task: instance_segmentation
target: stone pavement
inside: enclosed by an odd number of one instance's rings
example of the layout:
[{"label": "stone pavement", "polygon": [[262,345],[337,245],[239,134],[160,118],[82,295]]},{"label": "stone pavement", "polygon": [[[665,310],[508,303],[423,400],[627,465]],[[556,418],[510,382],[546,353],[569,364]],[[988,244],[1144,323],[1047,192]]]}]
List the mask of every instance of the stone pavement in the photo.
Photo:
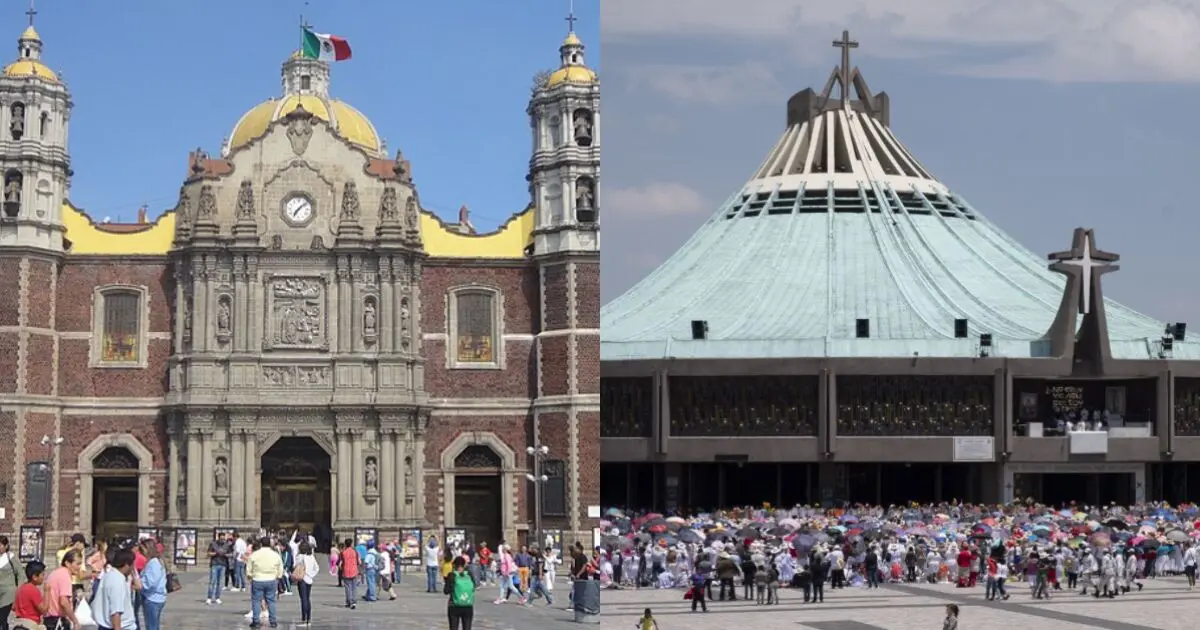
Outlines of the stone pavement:
[{"label": "stone pavement", "polygon": [[[360,602],[356,611],[344,609],[344,591],[336,586],[336,579],[324,572],[314,585],[312,594],[313,622],[310,628],[322,630],[444,630],[447,626],[445,596],[424,593],[424,575],[406,574],[397,588],[397,601]],[[221,605],[207,606],[204,602],[207,586],[207,574],[200,569],[178,574],[184,589],[169,596],[162,627],[171,630],[224,630],[249,627],[243,616],[249,611],[249,593],[223,593]],[[574,627],[573,613],[562,610],[566,604],[567,582],[560,580],[554,591],[556,605],[548,608],[543,599],[530,608],[514,604],[496,605],[492,603],[499,592],[490,585],[478,590],[473,630],[536,630]],[[278,601],[279,629],[291,629],[299,618],[299,599],[294,596],[280,596]],[[267,627],[265,612],[262,627]]]},{"label": "stone pavement", "polygon": [[1174,630],[1193,629],[1200,614],[1200,589],[1190,593],[1183,578],[1147,580],[1145,590],[1109,600],[1060,591],[1049,600],[1032,600],[1027,587],[1010,583],[1008,601],[988,602],[983,598],[984,588],[958,589],[948,585],[892,585],[871,591],[859,587],[835,591],[827,589],[824,604],[804,604],[802,592],[784,588],[779,606],[758,606],[751,602],[709,602],[709,613],[690,613],[690,602],[682,600],[683,590],[603,590],[601,601],[602,624],[607,628],[631,628],[646,607],[652,608],[660,629],[716,630],[741,627],[762,630],[921,630],[941,628],[945,604],[954,603],[960,606],[960,627],[975,630]]}]

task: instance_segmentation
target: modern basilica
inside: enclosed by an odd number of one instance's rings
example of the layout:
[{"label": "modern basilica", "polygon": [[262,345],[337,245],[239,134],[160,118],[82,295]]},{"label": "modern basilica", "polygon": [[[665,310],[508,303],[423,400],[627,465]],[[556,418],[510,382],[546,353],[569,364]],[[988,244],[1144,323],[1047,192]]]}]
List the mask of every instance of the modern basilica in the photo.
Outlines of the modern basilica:
[{"label": "modern basilica", "polygon": [[535,526],[532,446],[547,448],[537,463],[543,527],[590,540],[589,506],[598,504],[599,349],[598,78],[585,62],[584,45],[572,31],[561,44],[558,68],[538,74],[528,109],[535,142],[528,180],[532,201],[493,233],[477,234],[464,207],[453,224],[422,208],[411,165],[398,151],[391,157],[368,117],[335,96],[329,64],[295,54],[282,62],[282,93],[249,109],[235,124],[219,154],[191,153],[176,205],[152,221],[143,214],[133,225],[97,222],[68,194],[72,169],[66,138],[73,103],[67,86],[43,58],[43,40],[30,22],[0,80],[0,160],[5,192],[0,224],[0,495],[0,532],[13,532],[22,524],[44,524],[52,546],[59,534],[130,535],[139,527],[306,528],[325,540],[369,526],[392,538],[403,528],[461,527],[478,541],[522,540]]},{"label": "modern basilica", "polygon": [[1151,499],[1185,501],[1200,487],[1200,346],[1182,321],[1165,322],[1103,297],[1104,280],[1116,272],[1121,235],[1082,229],[1061,235],[1062,251],[1042,256],[1026,249],[930,172],[894,133],[887,93],[873,93],[848,53],[857,44],[842,34],[842,59],[820,92],[806,88],[788,99],[784,129],[751,179],[711,216],[687,243],[650,275],[602,308],[602,483],[606,504],[701,510],[723,505],[962,500],[992,502],[1016,498],[1129,504]]}]

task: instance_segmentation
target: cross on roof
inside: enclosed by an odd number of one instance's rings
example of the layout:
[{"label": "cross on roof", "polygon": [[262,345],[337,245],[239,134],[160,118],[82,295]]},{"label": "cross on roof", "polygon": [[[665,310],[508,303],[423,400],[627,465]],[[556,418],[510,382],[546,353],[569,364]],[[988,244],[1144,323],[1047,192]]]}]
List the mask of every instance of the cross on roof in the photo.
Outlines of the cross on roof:
[{"label": "cross on roof", "polygon": [[34,25],[34,20],[37,13],[34,2],[36,0],[30,0],[29,5],[29,9],[25,13],[28,17],[30,27]]},{"label": "cross on roof", "polygon": [[579,19],[574,16],[573,9],[573,0],[570,3],[568,16],[564,19],[569,23],[569,31],[574,33],[574,23]]},{"label": "cross on roof", "polygon": [[850,79],[851,75],[850,54],[850,50],[859,46],[858,42],[850,39],[848,31],[844,29],[841,40],[835,40],[832,45],[841,49],[841,65],[839,70],[839,74],[841,85],[841,99],[844,107],[850,96]]},{"label": "cross on roof", "polygon": [[[1082,284],[1078,312],[1085,315],[1090,313],[1092,306],[1092,292],[1093,278],[1107,272],[1116,270],[1118,268],[1114,263],[1119,259],[1117,255],[1099,250],[1095,247],[1093,233],[1089,230],[1079,229],[1075,235],[1072,250],[1051,255],[1051,260],[1056,262],[1051,268],[1064,273],[1075,273]],[[1077,271],[1068,270],[1074,267]]]}]

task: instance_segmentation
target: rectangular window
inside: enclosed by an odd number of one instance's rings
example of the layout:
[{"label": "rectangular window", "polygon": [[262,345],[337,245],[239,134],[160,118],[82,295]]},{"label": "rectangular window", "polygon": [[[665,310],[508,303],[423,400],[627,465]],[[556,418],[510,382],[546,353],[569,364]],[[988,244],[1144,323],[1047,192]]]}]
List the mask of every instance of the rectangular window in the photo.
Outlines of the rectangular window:
[{"label": "rectangular window", "polygon": [[140,330],[140,294],[129,292],[114,292],[103,295],[103,324],[101,360],[107,362],[138,362],[138,357]]},{"label": "rectangular window", "polygon": [[456,295],[456,311],[457,361],[461,363],[496,363],[495,346],[494,307],[494,297],[491,293],[473,292],[466,292]]},{"label": "rectangular window", "polygon": [[50,466],[45,462],[34,462],[27,465],[26,486],[26,512],[25,517],[29,519],[45,519],[50,517],[51,505],[51,487]]},{"label": "rectangular window", "polygon": [[567,512],[565,468],[565,462],[558,460],[547,460],[542,463],[542,474],[548,478],[543,482],[542,495],[542,512],[544,516],[566,516]]}]

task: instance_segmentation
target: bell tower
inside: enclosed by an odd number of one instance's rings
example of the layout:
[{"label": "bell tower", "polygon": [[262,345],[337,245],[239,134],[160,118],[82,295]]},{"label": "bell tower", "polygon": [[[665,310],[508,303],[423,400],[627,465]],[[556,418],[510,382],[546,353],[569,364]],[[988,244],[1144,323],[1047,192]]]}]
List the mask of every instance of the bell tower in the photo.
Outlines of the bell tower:
[{"label": "bell tower", "polygon": [[59,254],[64,251],[62,207],[69,188],[71,172],[67,147],[68,127],[72,103],[68,89],[59,76],[45,64],[42,58],[43,42],[33,23],[36,12],[30,7],[29,24],[17,39],[17,58],[5,66],[0,77],[0,173],[3,179],[0,207],[0,248],[16,248]]},{"label": "bell tower", "polygon": [[566,490],[567,516],[560,521],[542,524],[569,532],[568,539],[587,540],[597,523],[589,514],[588,506],[598,506],[600,483],[595,471],[599,464],[599,280],[600,276],[599,235],[600,200],[599,83],[596,74],[585,64],[584,45],[573,29],[575,16],[566,17],[570,27],[560,46],[560,67],[536,76],[528,111],[533,135],[533,152],[528,180],[536,215],[532,256],[539,272],[541,328],[536,336],[537,368],[537,397],[534,403],[533,433],[536,447],[544,447],[557,468],[542,473],[562,477]]}]

